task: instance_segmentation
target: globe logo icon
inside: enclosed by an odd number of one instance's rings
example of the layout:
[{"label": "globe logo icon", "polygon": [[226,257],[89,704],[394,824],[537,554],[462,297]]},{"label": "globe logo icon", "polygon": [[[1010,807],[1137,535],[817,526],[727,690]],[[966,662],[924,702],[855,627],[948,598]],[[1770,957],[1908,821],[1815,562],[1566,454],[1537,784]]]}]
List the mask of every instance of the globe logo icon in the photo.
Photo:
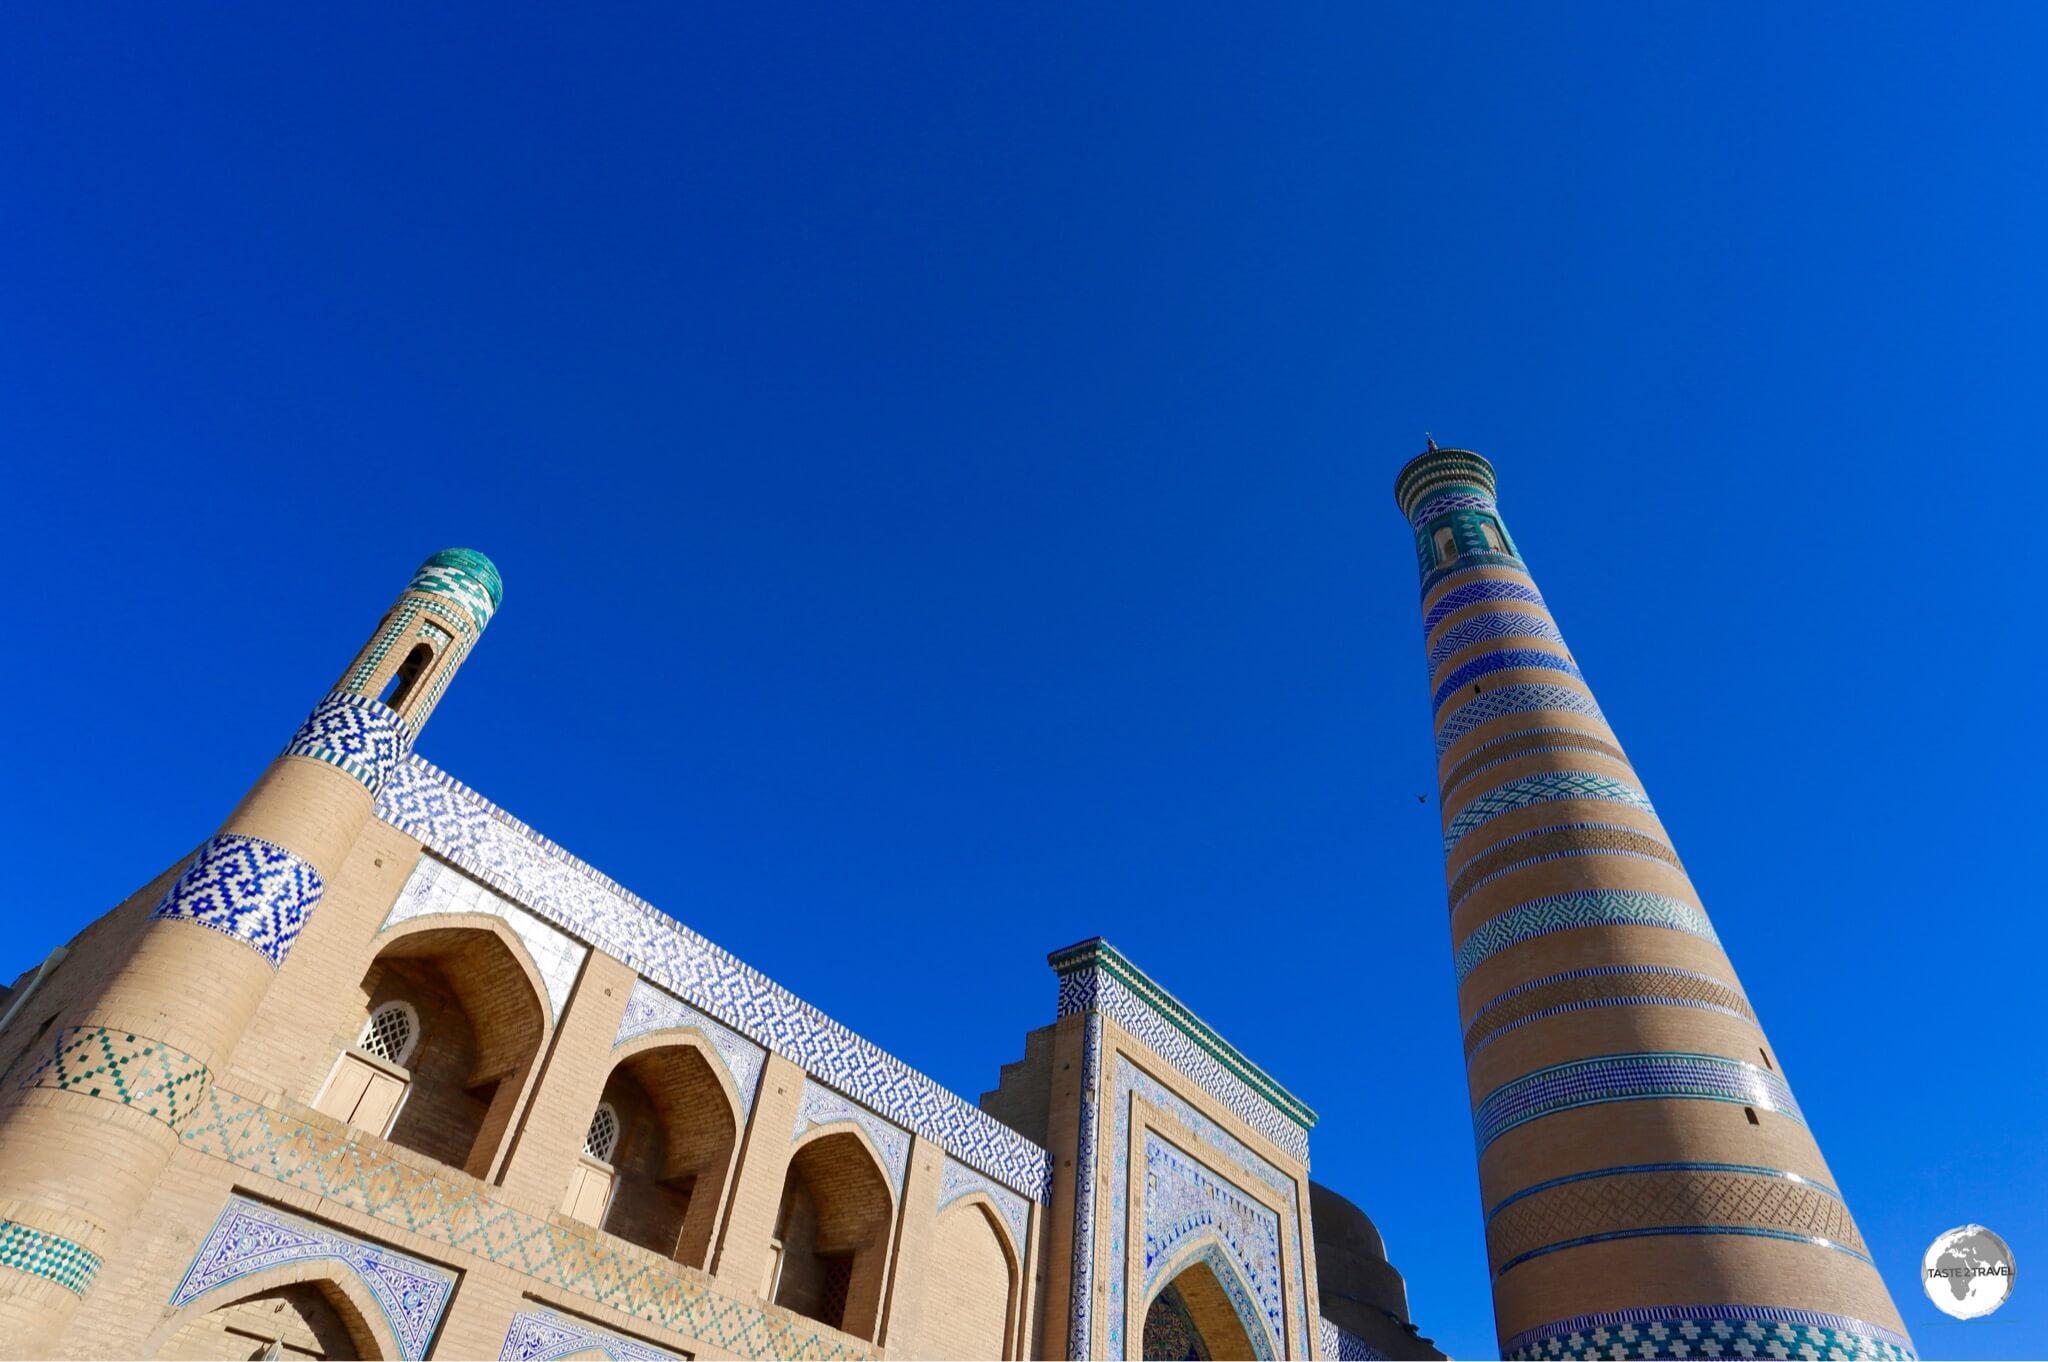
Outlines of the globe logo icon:
[{"label": "globe logo icon", "polygon": [[1927,1249],[1923,1259],[1923,1286],[1931,1302],[1945,1313],[1957,1319],[1978,1319],[2000,1308],[2010,1296],[2015,1276],[2011,1251],[2002,1238],[1982,1225],[1966,1224],[1939,1235]]}]

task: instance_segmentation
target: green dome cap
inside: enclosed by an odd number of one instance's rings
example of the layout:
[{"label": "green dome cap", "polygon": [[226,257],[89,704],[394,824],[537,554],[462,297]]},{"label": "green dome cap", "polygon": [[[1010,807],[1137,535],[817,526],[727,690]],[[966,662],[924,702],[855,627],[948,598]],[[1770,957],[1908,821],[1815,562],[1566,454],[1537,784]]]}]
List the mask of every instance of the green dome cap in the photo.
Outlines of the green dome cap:
[{"label": "green dome cap", "polygon": [[463,548],[449,548],[431,555],[416,571],[408,590],[451,597],[468,609],[480,632],[502,602],[502,578],[492,561],[480,551]]}]

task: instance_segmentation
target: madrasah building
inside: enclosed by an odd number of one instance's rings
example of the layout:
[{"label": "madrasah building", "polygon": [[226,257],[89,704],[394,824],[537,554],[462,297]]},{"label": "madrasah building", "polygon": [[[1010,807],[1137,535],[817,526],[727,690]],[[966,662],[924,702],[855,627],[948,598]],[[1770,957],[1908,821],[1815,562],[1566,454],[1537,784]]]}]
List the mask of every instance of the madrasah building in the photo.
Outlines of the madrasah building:
[{"label": "madrasah building", "polygon": [[[414,744],[502,605],[500,574],[481,553],[454,549],[429,557],[220,830],[17,980],[0,1005],[0,1351],[15,1358],[1440,1358],[1408,1316],[1404,1285],[1366,1214],[1310,1177],[1315,1112],[1105,940],[1052,951],[1046,1020],[978,1101],[944,1090],[418,756]],[[1395,492],[1416,548],[1440,788],[1450,929],[1500,1350],[1511,1357],[1913,1357],[1912,1346],[1701,903],[1498,514],[1494,469],[1474,453],[1432,447],[1400,471]]]}]

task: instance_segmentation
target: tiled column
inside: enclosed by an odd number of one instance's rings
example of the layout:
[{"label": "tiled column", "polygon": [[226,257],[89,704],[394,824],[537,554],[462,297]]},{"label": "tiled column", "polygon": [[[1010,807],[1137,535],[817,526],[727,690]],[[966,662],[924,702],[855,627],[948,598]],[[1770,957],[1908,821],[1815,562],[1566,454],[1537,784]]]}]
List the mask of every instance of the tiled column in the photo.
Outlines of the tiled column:
[{"label": "tiled column", "polygon": [[452,549],[424,563],[349,670],[173,884],[129,955],[100,986],[54,1020],[41,1062],[18,1087],[0,1095],[0,1352],[48,1356],[172,1155],[180,1124],[201,1105],[214,1074],[243,1034],[308,917],[372,816],[375,796],[408,747],[502,596],[496,570],[478,553]]},{"label": "tiled column", "polygon": [[1403,468],[1395,490],[1418,551],[1456,969],[1500,1344],[1506,1357],[1759,1355],[1909,1357],[1911,1344],[1770,1046],[1658,818],[1498,515],[1494,469],[1475,453],[1432,449]]}]

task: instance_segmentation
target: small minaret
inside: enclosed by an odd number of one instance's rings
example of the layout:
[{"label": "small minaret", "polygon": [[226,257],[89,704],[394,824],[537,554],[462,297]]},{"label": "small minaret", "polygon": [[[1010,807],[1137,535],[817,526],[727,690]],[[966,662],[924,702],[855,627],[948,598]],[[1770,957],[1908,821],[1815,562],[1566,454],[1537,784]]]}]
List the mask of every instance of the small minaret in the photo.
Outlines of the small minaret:
[{"label": "small minaret", "polygon": [[502,599],[500,575],[483,554],[455,548],[425,561],[354,662],[138,928],[128,955],[54,1021],[23,1081],[0,1095],[0,1353],[42,1357],[85,1298],[112,1244],[125,1233],[177,1144],[179,1127],[205,1104],[209,1086],[248,1025],[305,922],[373,815],[376,794],[414,739]]},{"label": "small minaret", "polygon": [[1769,1044],[1660,821],[1557,628],[1495,506],[1495,470],[1481,456],[1432,443],[1399,473],[1395,491],[1418,554],[1456,972],[1500,1348],[1506,1358],[1764,1356],[1912,1357],[1910,1342]]}]

